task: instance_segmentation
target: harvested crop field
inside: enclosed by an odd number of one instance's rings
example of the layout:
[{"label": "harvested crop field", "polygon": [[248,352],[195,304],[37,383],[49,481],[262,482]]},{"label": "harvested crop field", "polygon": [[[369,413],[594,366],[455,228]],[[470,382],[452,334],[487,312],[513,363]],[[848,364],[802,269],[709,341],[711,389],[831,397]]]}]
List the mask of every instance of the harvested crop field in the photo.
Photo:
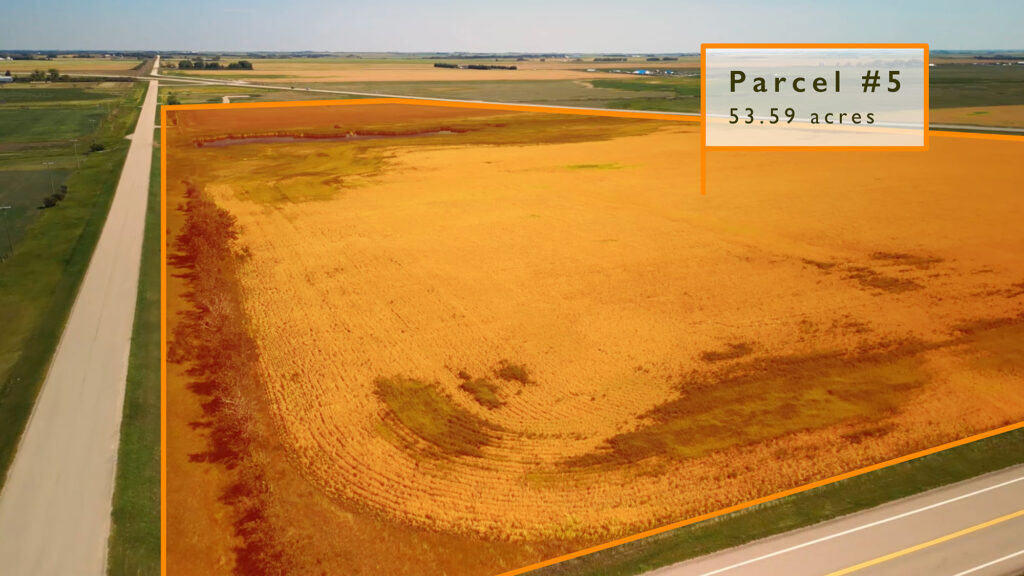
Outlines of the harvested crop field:
[{"label": "harvested crop field", "polygon": [[[692,58],[672,62],[652,63],[639,59],[632,59],[628,62],[606,62],[555,60],[540,60],[518,61],[514,58],[470,60],[454,58],[422,59],[398,59],[297,58],[293,59],[255,59],[253,70],[186,70],[179,73],[189,76],[209,78],[244,78],[263,83],[314,82],[405,82],[438,81],[553,80],[607,77],[607,71],[613,69],[644,67],[664,68],[699,67],[699,62]],[[490,70],[441,68],[433,66],[438,62],[465,66],[476,65],[516,66],[517,70],[488,69]],[[169,57],[168,62],[176,63],[178,59]]]},{"label": "harvested crop field", "polygon": [[[168,316],[171,339],[168,376],[168,567],[231,566],[239,573],[314,573],[493,574],[1024,419],[1024,255],[1024,200],[1018,194],[1024,175],[1013,168],[1024,144],[934,137],[929,153],[717,152],[708,156],[709,195],[698,194],[697,126],[675,122],[384,104],[168,112]],[[213,521],[195,518],[197,492],[215,512]]]}]

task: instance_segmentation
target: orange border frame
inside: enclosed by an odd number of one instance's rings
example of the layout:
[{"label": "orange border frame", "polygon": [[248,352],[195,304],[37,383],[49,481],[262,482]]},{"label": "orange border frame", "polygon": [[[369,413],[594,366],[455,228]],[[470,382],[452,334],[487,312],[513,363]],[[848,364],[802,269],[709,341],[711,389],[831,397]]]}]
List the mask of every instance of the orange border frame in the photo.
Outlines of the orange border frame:
[{"label": "orange border frame", "polygon": [[[701,45],[700,61],[701,125],[701,194],[706,195],[706,153],[708,149],[728,151],[750,150],[755,151],[822,151],[826,150],[841,151],[928,151],[930,131],[929,124],[929,45],[918,43],[709,43]],[[707,146],[706,141],[706,97],[706,50],[712,49],[836,49],[838,48],[857,49],[918,49],[923,51],[924,87],[924,140],[922,146],[758,146],[744,146],[740,145],[722,146]]]},{"label": "orange border frame", "polygon": [[[166,252],[167,132],[167,110],[198,110],[360,105],[389,104],[452,107],[662,120],[699,123],[701,128],[700,165],[701,193],[705,191],[704,101],[700,117],[664,113],[615,110],[599,110],[563,107],[441,100],[396,98],[358,98],[343,100],[327,100],[178,105],[160,105],[161,179],[161,465],[161,574],[166,576],[166,514],[166,405],[167,377]],[[541,568],[742,510],[942,451],[1008,432],[1024,428],[1023,421],[927,449],[724,508],[714,512],[686,519],[502,573],[496,576],[516,576]],[[926,134],[948,137],[1009,141],[1024,143],[1024,136],[926,130]],[[703,92],[704,47],[733,47],[766,46],[762,44],[702,44],[701,79]],[[864,47],[923,46],[928,45],[857,44]],[[779,45],[780,46],[826,47],[851,45],[817,44],[803,45]],[[766,147],[776,151],[794,150],[792,147]],[[827,150],[829,147],[807,147],[816,150]],[[896,147],[900,150],[920,150],[915,148]],[[858,151],[869,147],[852,147]]]}]

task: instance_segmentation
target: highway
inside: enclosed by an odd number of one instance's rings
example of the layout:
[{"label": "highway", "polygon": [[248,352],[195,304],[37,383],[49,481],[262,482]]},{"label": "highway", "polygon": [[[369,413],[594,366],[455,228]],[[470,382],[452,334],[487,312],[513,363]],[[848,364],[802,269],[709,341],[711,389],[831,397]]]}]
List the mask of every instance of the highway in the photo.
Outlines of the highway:
[{"label": "highway", "polygon": [[105,225],[94,252],[0,496],[0,574],[15,576],[98,576],[106,573],[106,556],[129,351],[134,317],[153,145],[158,82],[151,79]]},{"label": "highway", "polygon": [[650,572],[648,576],[745,576],[760,575],[813,576],[916,576],[993,576],[1016,575],[1024,571],[1024,465],[1005,470],[935,490],[859,513]]}]

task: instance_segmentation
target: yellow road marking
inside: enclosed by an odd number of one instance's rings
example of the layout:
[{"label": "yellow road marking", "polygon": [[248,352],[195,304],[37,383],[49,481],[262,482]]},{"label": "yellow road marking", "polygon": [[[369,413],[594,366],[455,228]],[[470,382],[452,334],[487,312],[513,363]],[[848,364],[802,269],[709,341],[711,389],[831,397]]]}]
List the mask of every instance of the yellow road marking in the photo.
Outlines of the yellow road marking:
[{"label": "yellow road marking", "polygon": [[843,569],[831,573],[825,576],[842,576],[916,552],[960,537],[1013,519],[1024,515],[1024,508],[1017,511],[994,519],[920,544]]}]

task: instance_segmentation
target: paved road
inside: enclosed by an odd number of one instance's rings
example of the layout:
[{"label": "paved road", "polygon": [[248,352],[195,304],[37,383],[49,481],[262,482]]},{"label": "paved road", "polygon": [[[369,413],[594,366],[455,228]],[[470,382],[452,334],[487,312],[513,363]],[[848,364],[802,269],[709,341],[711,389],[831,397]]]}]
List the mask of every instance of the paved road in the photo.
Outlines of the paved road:
[{"label": "paved road", "polygon": [[155,79],[149,86],[110,211],[0,497],[0,574],[15,576],[97,576],[105,574],[107,544],[130,341],[135,307],[153,145],[157,87]]},{"label": "paved road", "polygon": [[989,576],[1017,574],[1024,570],[1024,466],[1016,467],[932,491],[860,513],[651,572],[648,576],[744,576],[774,574],[790,576],[915,576]]},{"label": "paved road", "polygon": [[974,132],[996,132],[1014,134],[1024,134],[1024,128],[986,126],[980,125],[941,124],[934,124],[930,124],[930,129],[935,130],[948,130]]}]

